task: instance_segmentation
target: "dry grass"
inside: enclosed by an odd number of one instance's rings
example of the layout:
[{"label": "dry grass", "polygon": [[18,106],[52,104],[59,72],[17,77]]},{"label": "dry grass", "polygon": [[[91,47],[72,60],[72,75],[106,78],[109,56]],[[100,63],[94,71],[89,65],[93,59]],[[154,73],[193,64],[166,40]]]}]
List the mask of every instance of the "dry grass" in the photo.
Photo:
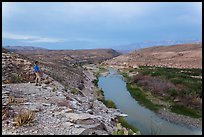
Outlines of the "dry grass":
[{"label": "dry grass", "polygon": [[35,117],[35,113],[29,110],[25,110],[27,111],[24,111],[19,114],[15,117],[14,121],[17,126],[22,126],[26,124],[29,124],[33,122]]},{"label": "dry grass", "polygon": [[2,120],[4,120],[9,117],[9,111],[8,107],[4,107],[3,109],[2,107]]},{"label": "dry grass", "polygon": [[14,104],[15,102],[15,98],[13,96],[9,96],[8,100],[8,104]]}]

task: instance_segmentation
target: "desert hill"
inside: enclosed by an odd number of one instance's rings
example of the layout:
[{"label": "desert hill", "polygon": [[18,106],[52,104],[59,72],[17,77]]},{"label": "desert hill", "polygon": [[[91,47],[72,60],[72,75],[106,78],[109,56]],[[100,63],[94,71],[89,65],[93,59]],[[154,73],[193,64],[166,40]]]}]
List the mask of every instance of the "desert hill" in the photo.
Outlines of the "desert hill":
[{"label": "desert hill", "polygon": [[8,48],[8,50],[13,52],[13,54],[16,54],[23,57],[32,62],[31,67],[33,66],[35,61],[39,61],[41,67],[44,72],[63,84],[67,87],[69,84],[69,88],[78,88],[82,89],[83,87],[83,82],[86,78],[86,77],[83,72],[83,69],[80,64],[98,63],[108,59],[110,59],[119,55],[121,54],[115,51],[116,50],[108,49],[104,49],[82,50],[51,50],[43,49],[39,48],[29,47],[24,48],[24,47],[17,46],[12,48]]},{"label": "desert hill", "polygon": [[8,47],[4,47],[11,51],[13,51],[17,53],[19,53],[33,59],[38,60],[49,62],[52,62],[66,64],[76,64],[92,63],[96,63],[104,61],[120,55],[120,53],[112,49],[99,49],[73,50],[49,50],[41,48],[29,47],[19,47],[21,46],[11,47],[11,45],[8,49]]},{"label": "desert hill", "polygon": [[[33,69],[33,61],[22,55],[12,52],[7,51],[6,49],[2,48],[2,134],[16,135],[90,135],[107,135],[112,133],[116,128],[116,122],[118,117],[123,115],[118,110],[106,107],[102,102],[98,100],[97,89],[92,82],[96,78],[90,71],[86,71],[81,68],[77,68],[60,66],[45,65],[41,61],[39,65],[44,73],[48,74],[48,78],[42,78],[42,86],[35,86]],[[61,85],[64,81],[68,86],[68,87]],[[76,88],[77,84],[81,84],[80,88]],[[54,74],[49,75],[48,71]]]},{"label": "desert hill", "polygon": [[200,44],[182,44],[167,46],[158,46],[146,48],[135,51],[128,54],[122,55],[109,60],[103,62],[103,64],[120,67],[131,67],[135,68],[141,65],[165,67],[187,68],[202,68],[202,43],[198,43]]}]

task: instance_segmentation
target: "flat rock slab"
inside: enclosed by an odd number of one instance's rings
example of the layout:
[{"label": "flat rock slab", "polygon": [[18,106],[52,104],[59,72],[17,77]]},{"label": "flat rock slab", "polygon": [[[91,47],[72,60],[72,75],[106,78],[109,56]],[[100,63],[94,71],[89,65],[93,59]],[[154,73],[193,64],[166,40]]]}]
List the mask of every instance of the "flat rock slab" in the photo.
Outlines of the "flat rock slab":
[{"label": "flat rock slab", "polygon": [[99,118],[101,117],[99,116],[91,115],[87,113],[78,114],[76,113],[67,113],[65,114],[67,118],[69,118],[70,121],[84,120],[88,119]]}]

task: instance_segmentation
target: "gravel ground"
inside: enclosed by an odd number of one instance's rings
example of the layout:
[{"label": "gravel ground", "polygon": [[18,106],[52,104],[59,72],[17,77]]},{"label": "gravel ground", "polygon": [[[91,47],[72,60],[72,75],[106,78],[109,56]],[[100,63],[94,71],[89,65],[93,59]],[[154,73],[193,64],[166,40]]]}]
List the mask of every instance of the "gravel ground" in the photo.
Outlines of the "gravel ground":
[{"label": "gravel ground", "polygon": [[[116,126],[116,118],[121,114],[118,110],[114,109],[108,108],[101,102],[95,99],[95,95],[90,92],[94,92],[93,85],[86,83],[87,85],[85,87],[89,86],[89,88],[84,90],[84,93],[75,95],[71,94],[70,91],[65,91],[63,86],[59,82],[54,81],[47,85],[42,83],[42,86],[35,86],[35,83],[8,84],[2,85],[2,103],[3,107],[8,107],[9,112],[9,116],[2,120],[2,134],[7,135],[66,135],[93,134],[104,135],[111,134],[115,130]],[[35,118],[34,122],[30,125],[27,124],[24,126],[19,127],[14,125],[14,117],[20,113],[23,109],[27,109],[35,112]],[[9,96],[13,96],[17,102],[11,105],[7,105]]]},{"label": "gravel ground", "polygon": [[202,120],[200,117],[199,119],[193,118],[187,116],[181,115],[171,112],[167,109],[160,109],[158,113],[158,117],[159,116],[162,118],[172,122],[175,123],[183,125],[190,127],[194,127],[203,129],[202,128]]}]

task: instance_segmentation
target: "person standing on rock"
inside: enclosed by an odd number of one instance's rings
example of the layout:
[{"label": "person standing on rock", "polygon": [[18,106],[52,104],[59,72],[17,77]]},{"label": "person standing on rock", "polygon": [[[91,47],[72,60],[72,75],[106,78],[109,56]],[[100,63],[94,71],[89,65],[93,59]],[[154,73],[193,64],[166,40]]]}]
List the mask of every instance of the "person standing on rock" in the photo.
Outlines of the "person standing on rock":
[{"label": "person standing on rock", "polygon": [[36,76],[35,81],[36,87],[39,83],[39,86],[41,86],[41,80],[40,69],[38,65],[38,61],[35,61],[34,70]]}]

